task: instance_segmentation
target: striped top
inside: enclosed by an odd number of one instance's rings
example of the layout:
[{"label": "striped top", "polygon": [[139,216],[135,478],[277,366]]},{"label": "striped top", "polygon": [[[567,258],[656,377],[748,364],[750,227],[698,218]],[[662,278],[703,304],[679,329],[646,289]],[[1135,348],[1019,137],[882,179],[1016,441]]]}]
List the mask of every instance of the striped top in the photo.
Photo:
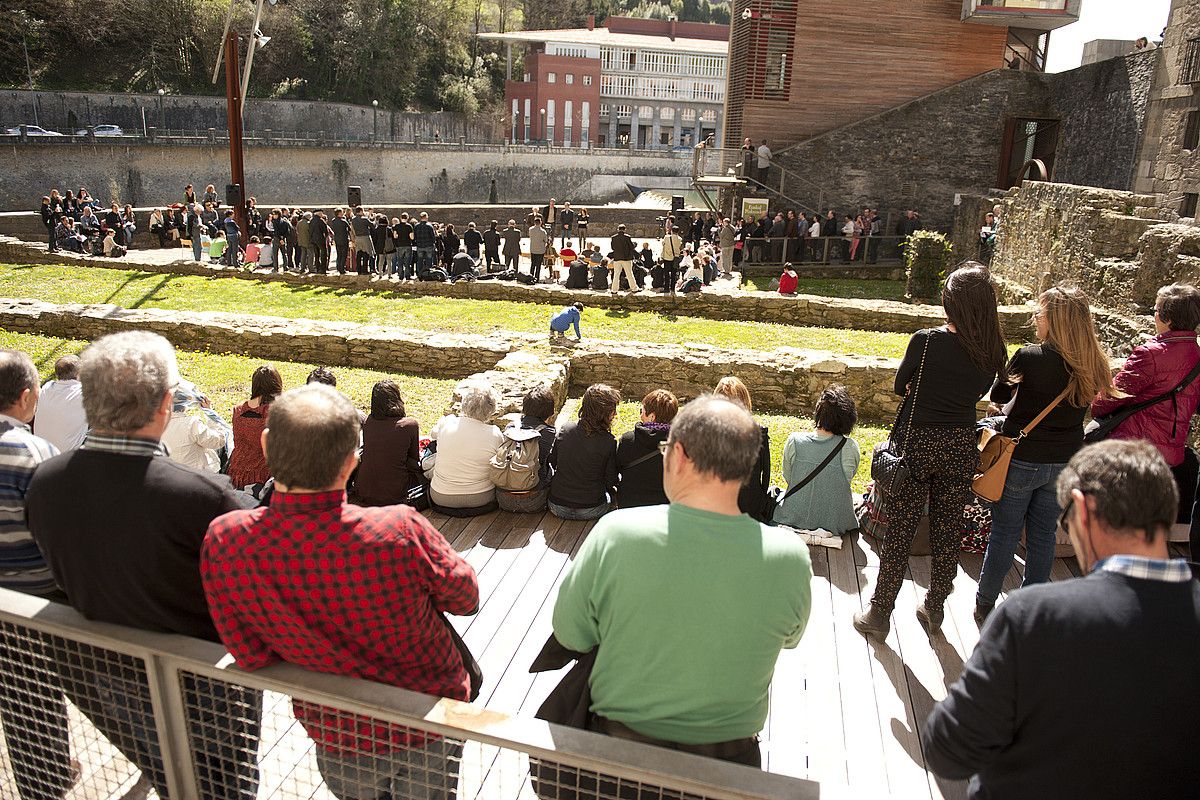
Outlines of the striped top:
[{"label": "striped top", "polygon": [[0,414],[0,587],[36,595],[48,595],[58,590],[55,581],[27,526],[25,519],[25,500],[28,487],[34,471],[39,464],[58,454],[58,450],[47,441],[32,434],[28,426],[12,417]]}]

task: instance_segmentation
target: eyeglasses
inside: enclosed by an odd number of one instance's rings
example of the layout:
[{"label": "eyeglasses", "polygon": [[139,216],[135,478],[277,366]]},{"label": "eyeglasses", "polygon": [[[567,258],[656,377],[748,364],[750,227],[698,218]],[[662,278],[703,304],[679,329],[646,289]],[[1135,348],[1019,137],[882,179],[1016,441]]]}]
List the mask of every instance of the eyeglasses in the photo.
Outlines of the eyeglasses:
[{"label": "eyeglasses", "polygon": [[670,448],[670,443],[666,442],[662,442],[657,445],[659,451],[661,455],[665,457],[667,453]]},{"label": "eyeglasses", "polygon": [[1073,509],[1074,501],[1073,496],[1067,503],[1063,510],[1058,517],[1057,529],[1069,534],[1068,521],[1069,517]]}]

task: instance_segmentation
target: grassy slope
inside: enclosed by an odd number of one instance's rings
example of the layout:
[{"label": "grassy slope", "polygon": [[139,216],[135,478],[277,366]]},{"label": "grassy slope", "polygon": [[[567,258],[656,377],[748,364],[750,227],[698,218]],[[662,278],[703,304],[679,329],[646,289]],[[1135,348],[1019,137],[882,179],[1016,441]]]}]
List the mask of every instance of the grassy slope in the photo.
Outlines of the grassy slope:
[{"label": "grassy slope", "polygon": [[[371,390],[377,380],[388,378],[397,381],[406,402],[406,411],[420,422],[422,433],[426,433],[449,406],[455,381],[338,367],[334,370],[340,390],[347,394],[360,409],[369,410]],[[240,356],[202,352],[176,351],[182,377],[194,382],[212,400],[214,409],[229,421],[233,407],[248,398],[251,374],[263,361]],[[31,355],[44,381],[53,376],[53,364],[59,357],[81,351],[88,342],[0,331],[0,347],[23,350]],[[270,362],[281,372],[285,389],[302,384],[315,365],[285,362]]]},{"label": "grassy slope", "polygon": [[[544,333],[557,306],[526,303],[407,295],[401,292],[294,286],[277,282],[249,283],[241,280],[74,267],[0,265],[0,296],[32,298],[50,302],[111,303],[128,308],[156,308],[199,311],[210,310],[378,324],[451,332],[485,332],[496,329],[518,332]],[[589,309],[584,312],[583,333],[589,338],[666,343],[702,343],[728,348],[765,349],[786,346],[832,350],[838,352],[901,358],[909,336],[901,334],[786,326],[772,323],[721,321],[643,312]]]}]

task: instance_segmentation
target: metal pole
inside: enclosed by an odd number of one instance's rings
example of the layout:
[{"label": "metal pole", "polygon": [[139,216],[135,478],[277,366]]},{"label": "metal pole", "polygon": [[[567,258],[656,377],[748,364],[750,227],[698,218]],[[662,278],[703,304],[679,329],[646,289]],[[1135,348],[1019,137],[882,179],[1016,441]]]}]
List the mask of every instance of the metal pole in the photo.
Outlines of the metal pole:
[{"label": "metal pole", "polygon": [[222,49],[219,53],[214,68],[212,83],[217,83],[221,66],[225,52],[224,47],[224,42],[229,33],[232,21],[234,5],[238,0],[230,0],[230,4],[223,30],[222,37],[223,44]]},{"label": "metal pole", "polygon": [[[248,41],[246,61],[241,86],[241,97],[243,101],[248,95],[248,85],[255,51],[257,47],[257,39],[264,0],[257,0],[254,20]],[[244,119],[244,102],[240,113]]]},{"label": "metal pole", "polygon": [[234,207],[235,218],[243,234],[248,237],[246,206],[246,199],[249,195],[245,182],[242,140],[242,99],[240,95],[238,44],[237,33],[231,30],[226,33],[224,53],[226,68],[227,100],[227,116],[231,170],[231,183],[240,185],[242,202]]}]

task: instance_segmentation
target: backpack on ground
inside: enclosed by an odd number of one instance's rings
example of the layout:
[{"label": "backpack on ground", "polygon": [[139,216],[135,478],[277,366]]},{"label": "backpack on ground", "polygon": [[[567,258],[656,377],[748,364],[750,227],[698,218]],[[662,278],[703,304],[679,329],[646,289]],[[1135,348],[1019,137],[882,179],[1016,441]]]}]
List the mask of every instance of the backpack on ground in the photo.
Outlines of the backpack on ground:
[{"label": "backpack on ground", "polygon": [[540,457],[539,444],[540,432],[536,429],[522,428],[516,425],[510,425],[504,432],[504,440],[490,461],[489,470],[489,478],[497,488],[509,491],[526,491],[537,487],[539,482]]},{"label": "backpack on ground", "polygon": [[418,275],[418,280],[423,281],[444,282],[448,280],[447,274],[443,269],[432,268]]},{"label": "backpack on ground", "polygon": [[533,285],[536,283],[536,279],[531,273],[519,273],[515,276],[515,280],[519,283],[526,285]]}]

